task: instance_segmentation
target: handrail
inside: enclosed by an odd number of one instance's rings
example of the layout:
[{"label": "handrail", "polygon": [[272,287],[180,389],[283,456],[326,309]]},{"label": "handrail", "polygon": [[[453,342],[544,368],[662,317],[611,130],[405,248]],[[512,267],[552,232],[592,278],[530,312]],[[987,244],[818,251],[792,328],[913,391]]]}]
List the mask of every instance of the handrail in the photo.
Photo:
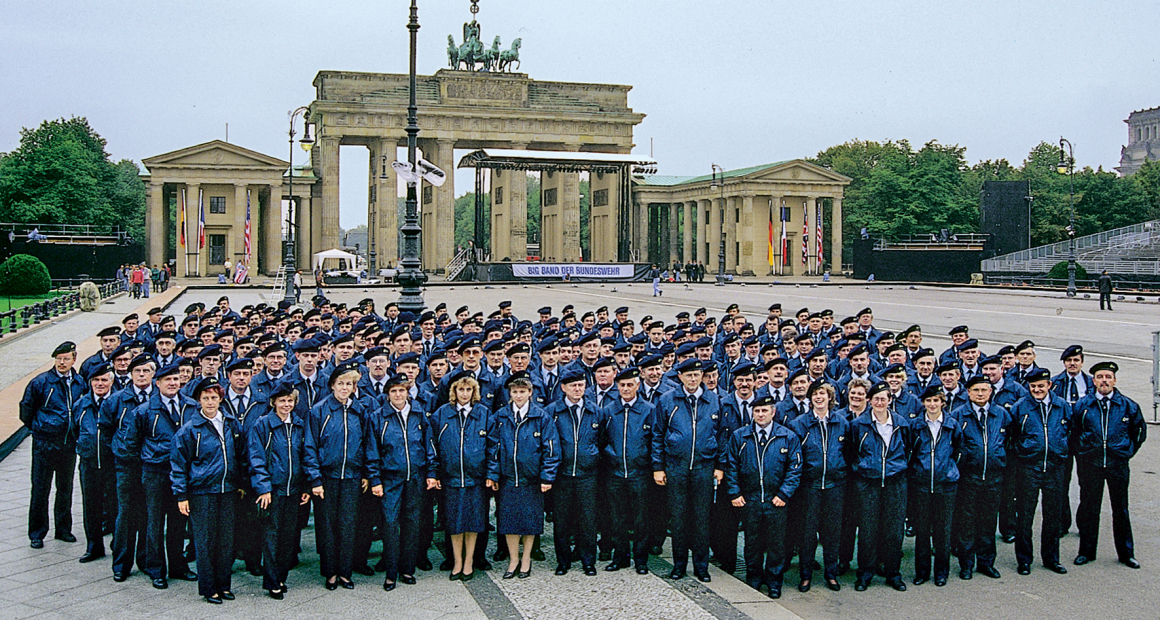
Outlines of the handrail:
[{"label": "handrail", "polygon": [[[1127,234],[1160,231],[1160,219],[1148,221],[1080,237],[1074,239],[1077,251],[1106,243],[1113,238]],[[1070,241],[1066,240],[994,257],[987,261],[1008,262],[1023,261],[1059,255],[1066,255],[1069,251]]]},{"label": "handrail", "polygon": [[[6,334],[14,334],[20,329],[24,329],[54,318],[80,308],[81,296],[79,290],[66,289],[65,293],[56,297],[8,311],[0,314],[0,339]],[[112,281],[97,285],[103,299],[124,290],[124,284],[119,281]]]},{"label": "handrail", "polygon": [[446,266],[444,272],[446,281],[454,281],[466,267],[469,262],[471,252],[469,248],[463,248],[453,257]]}]

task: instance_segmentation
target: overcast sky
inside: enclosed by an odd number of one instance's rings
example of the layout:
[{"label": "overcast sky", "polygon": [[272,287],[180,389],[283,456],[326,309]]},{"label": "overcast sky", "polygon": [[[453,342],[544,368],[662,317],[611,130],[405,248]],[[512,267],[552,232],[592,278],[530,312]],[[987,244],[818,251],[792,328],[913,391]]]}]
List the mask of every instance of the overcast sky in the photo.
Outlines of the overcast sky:
[{"label": "overcast sky", "polygon": [[[479,18],[484,40],[522,38],[521,70],[534,79],[629,84],[631,108],[648,116],[635,133],[637,154],[653,153],[663,174],[705,174],[713,162],[731,169],[810,155],[852,139],[908,139],[916,148],[929,140],[965,146],[968,161],[1005,158],[1017,167],[1036,143],[1070,138],[1081,166],[1115,167],[1128,132],[1123,121],[1131,111],[1160,105],[1154,0],[1079,2],[1016,0],[953,3],[935,2],[785,1],[481,0]],[[319,69],[403,73],[407,71],[407,1],[203,0],[199,2],[32,0],[6,4],[0,29],[0,152],[16,147],[20,130],[50,118],[84,116],[107,141],[112,157],[137,160],[224,136],[227,122],[230,142],[286,159],[287,111],[313,101],[312,81]],[[470,18],[468,0],[420,0],[419,72],[427,75],[446,65],[446,37]],[[343,148],[342,226],[366,223],[366,149]]]}]

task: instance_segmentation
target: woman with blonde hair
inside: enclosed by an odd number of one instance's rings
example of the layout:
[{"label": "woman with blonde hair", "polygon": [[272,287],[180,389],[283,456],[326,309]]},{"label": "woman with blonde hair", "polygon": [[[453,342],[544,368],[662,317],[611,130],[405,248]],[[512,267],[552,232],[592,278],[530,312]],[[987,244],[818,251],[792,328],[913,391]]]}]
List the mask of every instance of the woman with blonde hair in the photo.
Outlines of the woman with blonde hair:
[{"label": "woman with blonde hair", "polygon": [[497,446],[492,437],[495,416],[480,402],[480,386],[470,371],[461,370],[449,379],[449,402],[436,411],[432,420],[431,471],[428,486],[445,491],[444,503],[446,534],[451,540],[453,563],[450,579],[466,581],[473,577],[473,564],[477,535],[486,530],[488,523],[486,487],[496,491],[498,475],[491,475],[497,467]]}]

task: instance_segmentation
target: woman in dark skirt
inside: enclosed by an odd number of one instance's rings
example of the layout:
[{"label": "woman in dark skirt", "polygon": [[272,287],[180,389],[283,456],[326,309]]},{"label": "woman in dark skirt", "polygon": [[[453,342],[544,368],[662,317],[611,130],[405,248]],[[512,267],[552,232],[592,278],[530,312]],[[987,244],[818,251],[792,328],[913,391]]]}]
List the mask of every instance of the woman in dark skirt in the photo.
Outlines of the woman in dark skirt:
[{"label": "woman in dark skirt", "polygon": [[305,422],[294,413],[299,393],[289,382],[278,385],[269,397],[269,411],[254,410],[249,417],[246,430],[251,481],[264,522],[264,535],[262,560],[263,586],[274,600],[283,600],[286,589],[286,579],[289,571],[296,562],[294,558],[299,532],[297,525],[299,506],[309,502],[310,496],[305,490],[306,484],[305,473],[306,469],[317,469],[316,463],[305,464],[313,459],[313,440],[306,430]]},{"label": "woman in dark skirt", "polygon": [[194,416],[176,432],[173,441],[170,476],[174,495],[182,514],[190,517],[196,551],[199,593],[207,602],[215,604],[236,598],[231,590],[231,574],[234,557],[234,535],[235,496],[239,491],[238,482],[245,470],[245,444],[238,421],[224,412],[221,406],[224,388],[214,377],[201,379],[193,391],[193,398],[199,402],[199,415]]},{"label": "woman in dark skirt", "polygon": [[395,589],[398,580],[411,586],[417,582],[414,576],[419,548],[423,496],[428,478],[428,444],[426,414],[410,396],[411,381],[407,374],[398,373],[385,380],[386,393],[383,406],[371,413],[372,425],[368,440],[368,474],[373,493],[380,495],[383,520],[381,528],[383,546],[382,561],[385,574],[383,587],[386,592]]},{"label": "woman in dark skirt", "polygon": [[[533,391],[530,374],[526,371],[512,372],[504,384],[510,396],[509,403],[498,412],[495,427],[495,441],[498,445],[498,470],[491,473],[491,479],[500,482],[497,503],[497,534],[505,536],[509,559],[508,567],[502,578],[510,579],[518,575],[522,579],[530,576],[531,554],[535,537],[543,532],[544,515],[543,504],[544,494],[550,490],[560,461],[559,444],[555,423],[542,409],[531,402]],[[524,547],[522,557],[519,551],[521,541]]]},{"label": "woman in dark skirt", "polygon": [[431,485],[445,491],[444,505],[446,534],[451,540],[453,563],[450,579],[467,581],[473,577],[473,564],[477,534],[486,531],[488,520],[485,487],[495,489],[499,487],[489,476],[489,471],[497,467],[495,443],[491,439],[494,417],[486,407],[480,404],[480,387],[470,371],[460,371],[448,381],[450,402],[439,409],[433,417],[431,451],[433,461]]},{"label": "woman in dark skirt", "polygon": [[[840,577],[847,572],[854,557],[858,526],[859,513],[857,486],[848,480],[845,488],[839,551],[839,561],[836,573]],[[847,406],[833,412],[833,416],[845,418],[848,426],[868,409],[868,391],[872,385],[868,380],[855,378],[850,380],[846,388]],[[846,450],[852,450],[852,446],[847,446]]]},{"label": "woman in dark skirt", "polygon": [[364,417],[361,404],[352,396],[360,375],[357,362],[346,361],[335,367],[329,378],[330,394],[310,409],[306,426],[313,442],[312,459],[318,467],[307,470],[315,503],[315,525],[321,572],[328,590],[334,590],[341,585],[344,589],[353,589],[352,573],[357,509],[361,483],[366,484]]}]

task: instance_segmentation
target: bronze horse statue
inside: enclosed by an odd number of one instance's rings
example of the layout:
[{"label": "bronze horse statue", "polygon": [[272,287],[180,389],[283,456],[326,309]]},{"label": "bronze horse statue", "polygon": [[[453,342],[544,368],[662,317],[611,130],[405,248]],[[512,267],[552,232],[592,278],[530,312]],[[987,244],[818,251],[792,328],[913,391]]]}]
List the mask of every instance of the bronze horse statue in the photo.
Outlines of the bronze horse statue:
[{"label": "bronze horse statue", "polygon": [[504,50],[500,54],[498,66],[498,70],[502,72],[511,69],[511,64],[515,62],[515,69],[519,69],[520,64],[519,53],[519,49],[522,43],[520,38],[516,38],[512,43],[512,47],[508,50]]}]

